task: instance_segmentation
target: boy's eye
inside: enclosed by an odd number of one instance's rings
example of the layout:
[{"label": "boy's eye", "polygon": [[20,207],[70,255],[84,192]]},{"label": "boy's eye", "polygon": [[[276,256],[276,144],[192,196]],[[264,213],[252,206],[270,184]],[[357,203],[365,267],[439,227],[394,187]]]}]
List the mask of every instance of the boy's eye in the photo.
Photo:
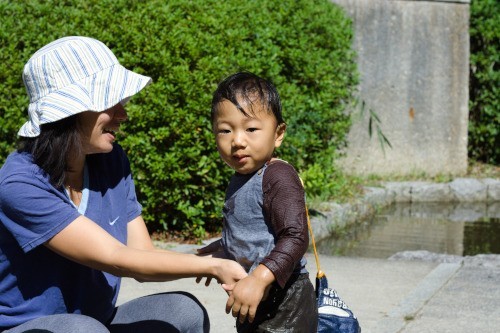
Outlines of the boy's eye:
[{"label": "boy's eye", "polygon": [[247,131],[250,132],[254,132],[258,130],[258,128],[248,128]]},{"label": "boy's eye", "polygon": [[217,134],[225,134],[230,133],[230,130],[224,129],[219,129],[217,132]]}]

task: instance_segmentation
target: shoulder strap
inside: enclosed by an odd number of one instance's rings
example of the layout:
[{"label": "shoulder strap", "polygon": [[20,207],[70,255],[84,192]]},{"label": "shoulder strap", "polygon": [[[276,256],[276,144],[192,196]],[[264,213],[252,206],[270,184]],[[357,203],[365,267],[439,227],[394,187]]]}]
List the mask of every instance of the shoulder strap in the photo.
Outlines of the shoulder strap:
[{"label": "shoulder strap", "polygon": [[[311,223],[309,214],[308,209],[306,203],[305,208],[308,226],[309,231],[313,247],[313,249],[315,257],[317,269],[317,273],[316,277],[319,278],[325,276],[324,272],[322,271],[321,270],[318,253],[316,248],[314,236]],[[302,179],[299,177],[303,187],[305,188]]]}]

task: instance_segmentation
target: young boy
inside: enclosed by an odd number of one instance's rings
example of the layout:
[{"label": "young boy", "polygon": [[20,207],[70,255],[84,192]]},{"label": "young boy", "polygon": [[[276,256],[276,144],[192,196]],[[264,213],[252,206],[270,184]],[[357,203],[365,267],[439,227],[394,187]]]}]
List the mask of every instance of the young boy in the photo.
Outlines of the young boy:
[{"label": "young boy", "polygon": [[[241,72],[230,76],[220,83],[213,96],[211,117],[218,151],[223,161],[235,171],[228,186],[223,210],[224,224],[220,243],[225,257],[238,261],[250,275],[231,286],[222,285],[230,295],[226,305],[226,312],[232,311],[233,317],[240,317],[236,324],[238,332],[317,332],[317,310],[314,289],[309,279],[304,256],[309,243],[303,186],[295,169],[288,163],[273,157],[275,149],[282,144],[286,128],[281,112],[281,102],[276,88],[269,82],[251,73]],[[207,252],[214,249],[213,244],[200,252]]]}]

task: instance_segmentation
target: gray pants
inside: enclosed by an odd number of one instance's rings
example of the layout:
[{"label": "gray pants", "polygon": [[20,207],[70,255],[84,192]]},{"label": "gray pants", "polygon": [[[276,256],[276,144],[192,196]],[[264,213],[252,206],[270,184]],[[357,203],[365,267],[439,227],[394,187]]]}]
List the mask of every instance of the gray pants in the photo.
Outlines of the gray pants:
[{"label": "gray pants", "polygon": [[187,293],[178,292],[174,293],[165,293],[146,296],[132,300],[117,307],[114,315],[109,324],[104,324],[88,316],[77,314],[60,314],[37,318],[2,333],[86,333],[130,333],[134,332],[163,333],[175,332],[198,333],[208,333],[210,327],[208,315],[206,310],[195,297]]}]

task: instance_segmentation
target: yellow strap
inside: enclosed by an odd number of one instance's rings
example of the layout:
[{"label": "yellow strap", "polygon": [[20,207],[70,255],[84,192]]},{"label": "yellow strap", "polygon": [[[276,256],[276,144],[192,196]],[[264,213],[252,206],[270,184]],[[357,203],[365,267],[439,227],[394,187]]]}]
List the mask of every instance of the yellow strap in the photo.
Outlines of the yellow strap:
[{"label": "yellow strap", "polygon": [[[314,236],[310,220],[308,208],[306,203],[305,208],[306,214],[309,232],[310,232],[311,239],[316,262],[317,270],[317,278],[322,278],[325,274],[321,271],[319,259],[315,243]],[[305,188],[304,184],[301,178],[299,177],[300,180],[304,188]]]},{"label": "yellow strap", "polygon": [[317,270],[317,277],[320,278],[324,276],[324,274],[321,270],[320,265],[319,258],[316,247],[314,237],[312,228],[311,224],[308,210],[306,205],[305,210],[306,208],[307,223],[308,221],[308,227],[311,237],[313,248],[314,253],[316,262]]}]

